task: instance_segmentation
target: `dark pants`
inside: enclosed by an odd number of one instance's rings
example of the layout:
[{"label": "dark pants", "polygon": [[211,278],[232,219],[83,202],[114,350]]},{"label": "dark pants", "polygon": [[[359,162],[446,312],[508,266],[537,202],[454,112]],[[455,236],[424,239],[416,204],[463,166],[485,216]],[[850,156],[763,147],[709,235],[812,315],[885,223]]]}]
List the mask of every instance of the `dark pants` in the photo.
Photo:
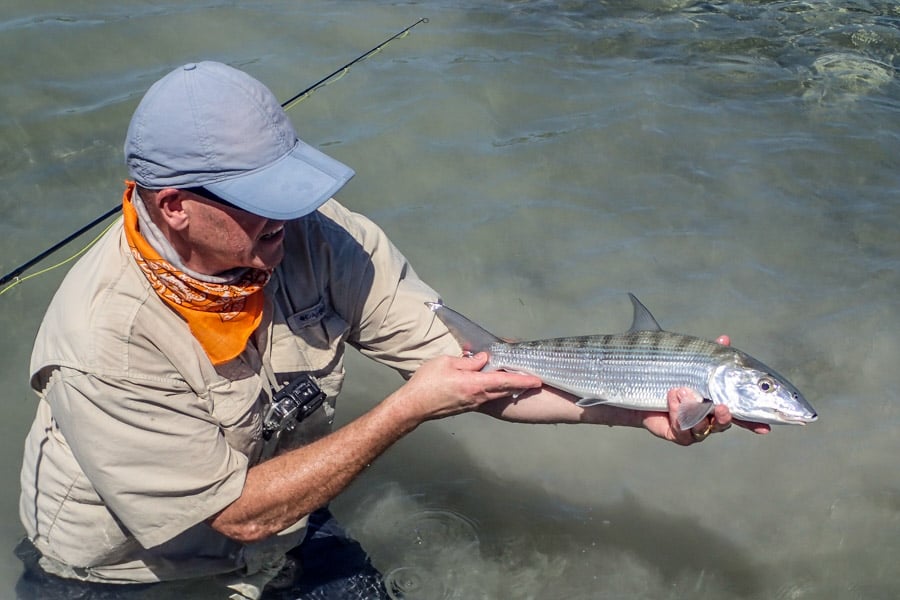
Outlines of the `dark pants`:
[{"label": "dark pants", "polygon": [[[263,600],[387,600],[388,596],[380,575],[358,542],[349,537],[327,509],[320,509],[310,516],[307,535],[302,544],[288,552],[286,567],[266,589],[263,595]],[[158,584],[134,584],[118,585],[85,582],[61,578],[45,573],[39,565],[40,554],[26,538],[16,547],[15,553],[25,565],[25,570],[16,585],[16,599],[21,600],[125,600],[151,592]]]},{"label": "dark pants", "polygon": [[308,533],[302,544],[289,552],[287,556],[289,564],[293,562],[297,567],[292,574],[288,566],[265,591],[263,600],[388,600],[380,572],[375,569],[363,548],[343,530],[327,509],[321,509],[310,515]]}]

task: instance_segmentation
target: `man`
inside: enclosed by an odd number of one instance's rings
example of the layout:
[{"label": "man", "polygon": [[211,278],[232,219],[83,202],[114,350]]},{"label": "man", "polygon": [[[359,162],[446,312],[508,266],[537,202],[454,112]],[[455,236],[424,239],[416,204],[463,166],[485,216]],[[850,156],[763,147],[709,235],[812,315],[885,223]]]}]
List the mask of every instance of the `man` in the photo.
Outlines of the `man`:
[{"label": "man", "polygon": [[[423,303],[437,298],[378,227],[331,199],[354,171],[302,142],[271,92],[247,74],[218,63],[204,62],[180,67],[152,86],[134,113],[124,145],[130,177],[123,199],[123,219],[69,273],[50,305],[35,342],[30,381],[39,398],[37,415],[26,441],[20,513],[28,537],[18,550],[28,566],[21,590],[72,583],[84,597],[100,597],[110,589],[159,593],[159,583],[205,578],[236,598],[257,598],[283,584],[296,596],[332,585],[363,586],[359,598],[383,595],[377,575],[363,556],[356,574],[334,576],[321,540],[346,538],[323,508],[390,445],[426,421],[475,410],[515,422],[585,422],[645,427],[657,436],[685,445],[730,426],[731,418],[724,406],[693,432],[678,431],[665,413],[642,413],[600,407],[580,408],[564,395],[544,388],[536,377],[502,372],[480,373],[486,356],[460,357],[460,348]],[[409,381],[358,419],[332,433],[334,401],[341,389],[345,343],[410,377]],[[670,393],[670,406],[693,398],[687,389]],[[355,597],[345,590],[328,597]]]}]

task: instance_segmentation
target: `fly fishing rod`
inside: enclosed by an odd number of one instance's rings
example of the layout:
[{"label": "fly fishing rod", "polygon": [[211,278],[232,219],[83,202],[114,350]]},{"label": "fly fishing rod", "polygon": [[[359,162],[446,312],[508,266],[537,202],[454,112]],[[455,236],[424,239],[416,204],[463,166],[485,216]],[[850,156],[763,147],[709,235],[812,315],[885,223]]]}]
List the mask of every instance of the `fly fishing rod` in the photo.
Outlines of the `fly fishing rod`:
[{"label": "fly fishing rod", "polygon": [[[404,37],[415,27],[422,23],[428,23],[428,18],[421,18],[415,22],[334,71],[303,90],[281,104],[282,108],[286,111],[310,95],[336,78],[340,78],[354,65],[377,53],[396,39]],[[34,257],[0,278],[0,285],[4,285],[17,278],[23,273],[30,268],[108,218],[118,213],[121,209],[121,203],[71,234],[64,239]]]}]

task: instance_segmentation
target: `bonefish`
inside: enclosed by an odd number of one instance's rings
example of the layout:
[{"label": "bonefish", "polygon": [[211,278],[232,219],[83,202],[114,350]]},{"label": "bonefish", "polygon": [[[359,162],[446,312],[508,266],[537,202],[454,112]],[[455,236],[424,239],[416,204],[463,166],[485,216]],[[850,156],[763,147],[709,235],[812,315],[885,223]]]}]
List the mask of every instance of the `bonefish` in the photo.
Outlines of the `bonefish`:
[{"label": "bonefish", "polygon": [[605,404],[628,409],[667,411],[666,394],[671,388],[690,387],[703,395],[704,401],[696,404],[682,404],[678,417],[679,426],[684,430],[694,426],[712,412],[715,404],[725,404],[736,419],[772,424],[805,424],[817,420],[817,413],[793,384],[765,364],[736,348],[688,335],[663,330],[649,311],[634,295],[629,294],[634,308],[632,327],[626,332],[619,334],[602,334],[518,342],[504,341],[440,302],[426,303],[444,323],[466,353],[488,352],[490,358],[484,370],[505,370],[535,375],[548,385],[576,396],[579,407]]}]

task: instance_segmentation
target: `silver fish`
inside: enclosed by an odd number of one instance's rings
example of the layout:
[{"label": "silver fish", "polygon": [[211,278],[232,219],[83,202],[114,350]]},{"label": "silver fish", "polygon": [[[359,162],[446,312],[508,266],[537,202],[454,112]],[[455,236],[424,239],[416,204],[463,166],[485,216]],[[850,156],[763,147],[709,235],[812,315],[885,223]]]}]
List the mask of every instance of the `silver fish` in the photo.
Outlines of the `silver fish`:
[{"label": "silver fish", "polygon": [[425,303],[445,324],[466,353],[488,352],[490,359],[484,370],[505,370],[535,375],[548,385],[578,397],[578,406],[604,404],[635,410],[666,411],[667,390],[685,385],[701,393],[705,401],[694,404],[682,404],[678,417],[679,426],[684,429],[694,426],[712,412],[715,404],[725,404],[735,419],[772,424],[804,424],[817,420],[817,413],[789,381],[764,364],[738,349],[688,335],[664,331],[651,314],[634,295],[629,294],[634,308],[633,324],[627,333],[570,337],[522,342],[505,342],[440,302]]}]

